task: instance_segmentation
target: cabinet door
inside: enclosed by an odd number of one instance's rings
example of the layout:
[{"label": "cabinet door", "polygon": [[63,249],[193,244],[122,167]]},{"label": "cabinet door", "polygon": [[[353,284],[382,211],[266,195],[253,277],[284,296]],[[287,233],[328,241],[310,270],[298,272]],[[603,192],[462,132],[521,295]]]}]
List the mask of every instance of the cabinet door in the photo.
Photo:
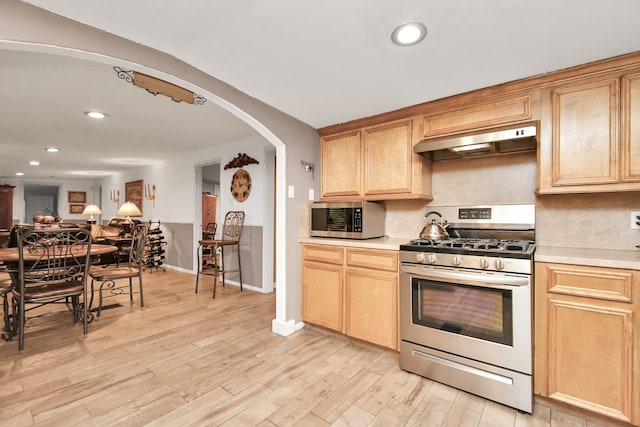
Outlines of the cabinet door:
[{"label": "cabinet door", "polygon": [[0,188],[0,229],[9,230],[12,226],[13,220],[12,216],[13,212],[13,192],[14,186],[2,185]]},{"label": "cabinet door", "polygon": [[365,129],[363,135],[364,157],[364,196],[371,196],[388,194],[411,193],[412,189],[412,144],[413,120],[408,120],[397,123]]},{"label": "cabinet door", "polygon": [[321,156],[321,189],[322,197],[349,196],[360,196],[362,192],[361,188],[362,176],[362,166],[361,133],[359,130],[353,132],[322,138],[320,142]]},{"label": "cabinet door", "polygon": [[622,146],[621,150],[622,168],[622,175],[621,180],[627,182],[640,182],[640,73],[635,73],[623,77],[622,84]]},{"label": "cabinet door", "polygon": [[638,272],[627,270],[554,264],[536,263],[536,317],[535,392],[542,395],[615,418],[635,423],[640,422],[640,394],[638,378],[640,357],[638,349],[639,339],[638,308],[632,304],[632,296],[639,291]]},{"label": "cabinet door", "polygon": [[582,84],[567,85],[553,89],[551,93],[552,113],[552,185],[557,186],[604,184],[616,183],[619,179],[618,168],[618,144],[619,78],[613,77],[607,79],[597,80]]},{"label": "cabinet door", "polygon": [[522,97],[512,96],[506,98],[488,101],[458,109],[424,116],[423,121],[423,137],[433,137],[458,132],[518,122],[532,118],[532,98],[530,94]]},{"label": "cabinet door", "polygon": [[301,246],[302,256],[302,319],[308,322],[341,332],[343,331],[343,276],[344,248],[337,246],[304,244]]},{"label": "cabinet door", "polygon": [[345,333],[350,336],[385,347],[398,350],[398,313],[397,309],[398,299],[398,276],[394,273],[377,270],[354,268],[348,267],[345,274],[345,282],[346,306]]}]

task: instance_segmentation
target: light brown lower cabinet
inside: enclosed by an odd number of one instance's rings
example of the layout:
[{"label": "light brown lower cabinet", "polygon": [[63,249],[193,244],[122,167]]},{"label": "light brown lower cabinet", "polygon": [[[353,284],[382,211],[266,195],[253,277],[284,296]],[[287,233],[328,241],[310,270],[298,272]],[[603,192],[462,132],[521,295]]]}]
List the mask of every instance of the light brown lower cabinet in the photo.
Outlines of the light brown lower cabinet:
[{"label": "light brown lower cabinet", "polygon": [[328,245],[302,244],[302,317],[305,322],[322,326],[371,343],[396,350],[398,346],[398,251],[354,248]]},{"label": "light brown lower cabinet", "polygon": [[535,342],[534,393],[616,419],[640,426],[640,271],[633,270],[538,262],[535,269]]}]

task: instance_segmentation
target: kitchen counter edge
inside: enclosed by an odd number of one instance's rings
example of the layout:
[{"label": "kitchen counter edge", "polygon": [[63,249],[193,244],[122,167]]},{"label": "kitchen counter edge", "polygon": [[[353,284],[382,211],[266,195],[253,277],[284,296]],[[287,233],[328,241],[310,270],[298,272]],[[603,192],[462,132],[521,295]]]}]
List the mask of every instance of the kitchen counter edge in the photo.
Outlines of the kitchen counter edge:
[{"label": "kitchen counter edge", "polygon": [[363,248],[389,250],[399,250],[400,245],[408,243],[409,239],[386,237],[362,240],[350,239],[328,238],[318,237],[320,238],[308,237],[306,238],[300,238],[299,243],[337,246]]},{"label": "kitchen counter edge", "polygon": [[640,270],[640,250],[622,250],[600,249],[593,249],[566,247],[536,246],[534,257],[535,261],[542,262],[591,266]]}]

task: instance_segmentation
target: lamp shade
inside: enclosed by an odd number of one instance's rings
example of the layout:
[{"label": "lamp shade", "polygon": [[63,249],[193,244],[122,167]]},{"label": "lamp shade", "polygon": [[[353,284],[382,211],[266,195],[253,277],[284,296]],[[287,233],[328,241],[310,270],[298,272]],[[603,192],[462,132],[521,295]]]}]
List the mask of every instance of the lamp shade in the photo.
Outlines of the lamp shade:
[{"label": "lamp shade", "polygon": [[85,208],[82,213],[82,215],[102,215],[103,212],[101,210],[97,205],[93,204],[88,204]]},{"label": "lamp shade", "polygon": [[122,216],[129,217],[131,216],[138,217],[142,216],[142,213],[138,207],[133,203],[129,201],[123,203],[120,207],[116,213],[117,216]]}]

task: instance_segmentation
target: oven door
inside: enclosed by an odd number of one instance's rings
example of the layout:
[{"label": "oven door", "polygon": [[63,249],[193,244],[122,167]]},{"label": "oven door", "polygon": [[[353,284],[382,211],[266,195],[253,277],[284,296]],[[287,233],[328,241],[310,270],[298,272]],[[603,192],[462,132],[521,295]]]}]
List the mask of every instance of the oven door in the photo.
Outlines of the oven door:
[{"label": "oven door", "polygon": [[400,284],[400,331],[402,340],[456,355],[530,375],[532,371],[531,295],[530,276],[453,268],[407,264],[402,264]]}]

